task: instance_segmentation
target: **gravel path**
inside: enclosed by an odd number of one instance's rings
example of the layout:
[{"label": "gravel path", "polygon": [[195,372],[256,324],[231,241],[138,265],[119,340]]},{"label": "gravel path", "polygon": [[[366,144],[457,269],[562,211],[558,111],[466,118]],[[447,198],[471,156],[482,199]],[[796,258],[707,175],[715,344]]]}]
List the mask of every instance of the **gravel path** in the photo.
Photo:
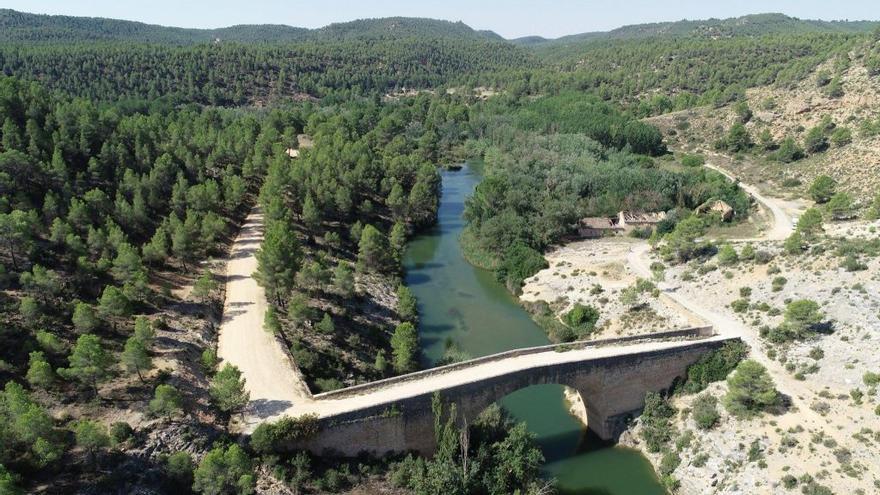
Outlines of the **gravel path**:
[{"label": "gravel path", "polygon": [[223,363],[231,363],[240,369],[246,381],[246,387],[250,394],[250,401],[245,414],[245,422],[250,426],[269,418],[276,417],[284,411],[299,404],[312,401],[311,395],[302,377],[293,366],[277,339],[263,328],[264,315],[268,306],[263,290],[252,276],[257,269],[256,253],[262,240],[263,230],[263,216],[256,208],[248,217],[233,245],[226,266],[226,293],[223,318],[219,333],[218,355]]}]

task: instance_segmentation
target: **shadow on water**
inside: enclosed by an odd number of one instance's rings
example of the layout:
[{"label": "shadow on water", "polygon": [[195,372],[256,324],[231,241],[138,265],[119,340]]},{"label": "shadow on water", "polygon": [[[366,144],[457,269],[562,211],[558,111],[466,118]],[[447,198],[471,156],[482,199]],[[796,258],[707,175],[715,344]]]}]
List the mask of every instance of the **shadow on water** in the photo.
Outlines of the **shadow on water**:
[{"label": "shadow on water", "polygon": [[[436,227],[408,243],[404,261],[407,272],[406,280],[419,302],[421,339],[424,366],[432,366],[441,359],[450,341],[466,354],[475,357],[517,348],[549,344],[545,332],[535,324],[506,289],[491,273],[468,264],[461,255],[458,239],[464,226],[462,215],[465,201],[480,179],[479,173],[469,166],[457,172],[442,172],[443,190]],[[665,493],[647,460],[635,451],[607,445],[585,430],[580,421],[568,413],[561,385],[540,385],[520,390],[505,397],[500,403],[514,419],[526,422],[545,455],[546,461],[544,469],[546,476],[556,478],[560,493],[568,495],[660,495]]]}]

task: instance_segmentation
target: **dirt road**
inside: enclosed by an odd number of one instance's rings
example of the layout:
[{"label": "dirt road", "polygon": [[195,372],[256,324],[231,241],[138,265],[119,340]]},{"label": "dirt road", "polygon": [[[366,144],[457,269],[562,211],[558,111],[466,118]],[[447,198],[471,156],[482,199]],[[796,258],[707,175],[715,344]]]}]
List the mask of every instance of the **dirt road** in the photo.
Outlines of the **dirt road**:
[{"label": "dirt road", "polygon": [[232,247],[226,267],[226,295],[223,318],[219,333],[218,354],[223,363],[231,363],[241,370],[246,381],[246,387],[250,394],[250,402],[245,414],[246,427],[268,418],[276,417],[287,408],[313,400],[305,383],[274,336],[263,328],[264,315],[268,306],[263,290],[252,276],[257,269],[256,253],[262,240],[263,228],[263,215],[255,209],[248,217]]},{"label": "dirt road", "polygon": [[[827,424],[827,420],[801,402],[806,398],[814,396],[814,392],[807,382],[795,379],[780,362],[769,358],[765,353],[759,351],[761,344],[758,333],[737,319],[721,312],[712,306],[712,301],[698,301],[677,292],[675,287],[665,282],[656,284],[661,291],[661,299],[676,310],[700,318],[707,324],[712,325],[717,335],[725,337],[738,337],[752,348],[750,357],[766,367],[776,382],[778,390],[790,398],[798,406],[799,418],[803,425],[821,429]],[[731,241],[746,242],[757,240],[772,240],[777,241],[786,239],[793,230],[791,218],[785,211],[778,200],[764,196],[753,186],[747,184],[739,183],[742,188],[772,213],[773,223],[770,229],[759,239],[740,239]],[[652,275],[650,268],[651,260],[647,257],[651,246],[645,242],[632,248],[627,256],[628,266],[638,277],[650,279]],[[735,177],[727,171],[707,163],[706,167],[717,171],[735,181]],[[828,432],[833,438],[837,432]]]}]

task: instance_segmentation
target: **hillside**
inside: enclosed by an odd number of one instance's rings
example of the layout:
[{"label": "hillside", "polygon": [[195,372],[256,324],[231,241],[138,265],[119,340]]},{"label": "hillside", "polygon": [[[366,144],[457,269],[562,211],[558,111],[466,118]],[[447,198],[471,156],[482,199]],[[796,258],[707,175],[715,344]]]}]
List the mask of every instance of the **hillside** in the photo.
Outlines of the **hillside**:
[{"label": "hillside", "polygon": [[539,37],[528,37],[511,40],[515,43],[536,48],[549,48],[572,47],[591,42],[607,40],[629,40],[633,39],[691,37],[713,39],[743,36],[761,36],[775,34],[829,33],[852,34],[869,32],[879,24],[873,21],[839,21],[805,20],[776,13],[766,13],[723,19],[689,20],[628,25],[605,32],[591,32],[569,35],[554,39],[547,39]]},{"label": "hillside", "polygon": [[[880,178],[878,174],[880,147],[880,83],[876,70],[869,67],[871,57],[862,45],[850,52],[824,62],[797,84],[789,85],[766,85],[747,90],[741,103],[717,108],[708,107],[660,116],[650,120],[666,130],[667,138],[674,146],[684,149],[709,149],[718,145],[727,135],[732,126],[743,120],[743,108],[747,107],[751,116],[744,125],[754,145],[741,153],[743,158],[738,167],[739,173],[754,182],[763,183],[793,197],[806,197],[809,185],[819,175],[828,175],[836,181],[840,190],[850,193],[866,207],[880,189]],[[788,139],[792,140],[800,155],[781,157],[778,149]],[[880,43],[874,42],[874,50],[880,49]]]},{"label": "hillside", "polygon": [[463,23],[429,19],[396,17],[379,19],[366,19],[333,24],[317,29],[311,29],[281,25],[239,25],[214,29],[201,29],[170,27],[116,19],[33,14],[0,8],[0,42],[48,43],[110,41],[185,44],[225,41],[252,43],[257,42],[310,42],[353,40],[369,40],[415,38],[446,39],[480,41],[504,41],[500,36],[490,31],[475,31]]}]

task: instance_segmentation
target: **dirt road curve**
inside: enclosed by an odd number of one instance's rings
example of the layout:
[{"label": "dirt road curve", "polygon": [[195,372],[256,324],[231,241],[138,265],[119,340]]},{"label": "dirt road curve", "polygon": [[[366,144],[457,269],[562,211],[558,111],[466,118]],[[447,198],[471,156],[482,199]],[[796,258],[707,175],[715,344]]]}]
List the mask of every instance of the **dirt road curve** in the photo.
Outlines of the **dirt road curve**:
[{"label": "dirt road curve", "polygon": [[223,317],[219,334],[218,354],[221,360],[236,365],[242,372],[251,398],[245,415],[248,425],[275,416],[294,405],[313,400],[301,376],[291,364],[287,356],[273,335],[262,328],[267,304],[263,290],[252,276],[257,268],[256,252],[262,240],[263,218],[259,210],[254,210],[248,217],[232,247],[226,267],[226,294]]},{"label": "dirt road curve", "polygon": [[[763,196],[757,187],[745,183],[739,182],[739,186],[772,214],[773,219],[773,223],[770,229],[759,239],[739,239],[740,242],[755,240],[783,240],[790,236],[793,231],[792,219],[786,212],[777,200]],[[716,165],[707,163],[704,166],[720,173],[724,175],[732,181],[736,182],[737,179],[729,172]]]}]

